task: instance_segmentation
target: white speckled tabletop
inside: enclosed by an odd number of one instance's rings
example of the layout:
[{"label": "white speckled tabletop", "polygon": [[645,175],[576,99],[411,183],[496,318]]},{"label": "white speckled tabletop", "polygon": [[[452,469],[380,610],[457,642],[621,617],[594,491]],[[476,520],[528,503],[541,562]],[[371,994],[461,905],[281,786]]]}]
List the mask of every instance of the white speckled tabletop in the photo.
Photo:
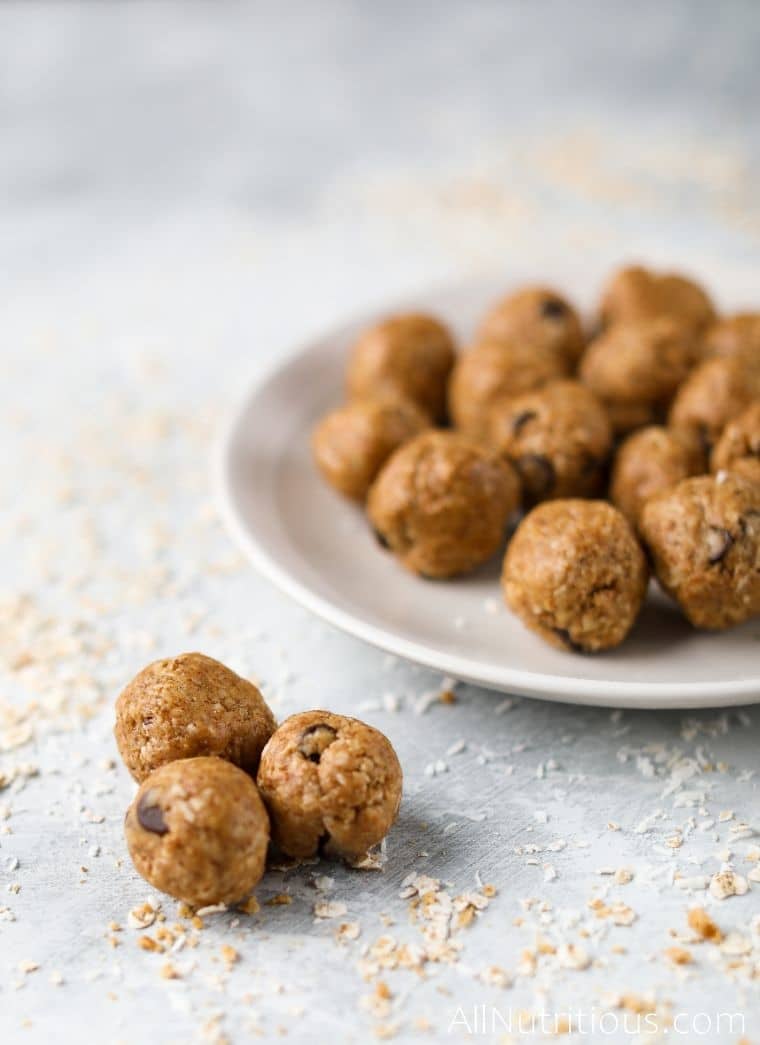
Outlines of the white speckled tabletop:
[{"label": "white speckled tabletop", "polygon": [[[760,712],[620,713],[516,700],[459,684],[454,704],[428,698],[447,686],[438,676],[391,659],[322,625],[272,589],[241,560],[217,518],[209,489],[212,440],[241,387],[299,339],[353,313],[435,282],[549,256],[647,259],[746,275],[760,261],[759,9],[751,2],[700,3],[357,3],[7,4],[0,7],[0,316],[2,424],[0,535],[0,1039],[1,1043],[311,1040],[515,1040],[564,1032],[567,1041],[760,1042],[760,817],[757,777]],[[111,733],[114,696],[145,661],[190,648],[202,649],[259,681],[279,717],[315,705],[360,714],[392,738],[406,772],[405,801],[378,871],[353,872],[331,863],[269,873],[257,892],[260,912],[210,913],[194,924],[135,874],[126,855],[121,824],[134,787],[118,761]],[[721,933],[704,942],[686,920],[693,906],[704,908]],[[129,913],[148,899],[155,910],[142,930]]]}]

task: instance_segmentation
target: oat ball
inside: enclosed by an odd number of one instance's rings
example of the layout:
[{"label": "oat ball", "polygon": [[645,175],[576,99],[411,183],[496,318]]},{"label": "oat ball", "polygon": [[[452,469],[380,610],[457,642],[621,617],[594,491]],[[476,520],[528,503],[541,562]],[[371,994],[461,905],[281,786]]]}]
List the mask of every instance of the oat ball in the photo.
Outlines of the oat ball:
[{"label": "oat ball", "polygon": [[669,423],[675,427],[692,428],[699,436],[708,452],[717,440],[726,424],[744,410],[752,401],[760,396],[760,364],[751,364],[743,356],[710,358],[695,368],[679,389],[669,412]]},{"label": "oat ball", "polygon": [[474,438],[484,438],[488,430],[490,408],[497,399],[507,396],[515,396],[539,387],[551,381],[568,375],[569,368],[565,360],[544,346],[518,340],[511,342],[483,341],[461,355],[452,373],[449,385],[449,409],[452,420],[456,427]]},{"label": "oat ball", "polygon": [[530,505],[546,499],[591,496],[598,492],[602,485],[612,444],[612,430],[606,411],[590,390],[577,381],[564,380],[551,383],[533,392],[498,401],[491,410],[489,443],[514,466],[521,479],[524,504]]},{"label": "oat ball", "polygon": [[387,400],[358,400],[332,411],[319,422],[312,435],[312,448],[314,459],[324,479],[341,494],[363,502],[371,484],[382,466],[394,450],[429,426],[430,420],[421,409],[409,401]]},{"label": "oat ball", "polygon": [[734,474],[722,473],[718,476],[702,476],[685,479],[675,486],[654,496],[644,505],[640,527],[654,564],[656,575],[662,587],[677,601],[687,618],[696,628],[724,629],[760,614],[760,486]]},{"label": "oat ball", "polygon": [[657,273],[639,266],[630,266],[620,270],[614,275],[603,294],[600,310],[600,318],[604,327],[620,322],[639,321],[665,316],[675,319],[694,333],[700,332],[715,319],[715,309],[706,291],[694,281],[681,275],[672,273]]},{"label": "oat ball", "polygon": [[583,357],[579,372],[581,378],[606,406],[619,409],[611,415],[616,432],[627,432],[638,418],[649,424],[653,417],[664,414],[674,394],[695,363],[695,346],[693,336],[677,323],[667,318],[617,323],[592,342]]},{"label": "oat ball", "polygon": [[716,472],[724,470],[734,472],[756,482],[760,482],[760,398],[726,425],[712,452],[711,459],[711,471]]},{"label": "oat ball", "polygon": [[508,518],[519,507],[520,485],[516,473],[499,455],[454,432],[427,431],[403,446],[389,459],[371,488],[368,500],[368,515],[379,541],[389,548],[409,570],[429,578],[450,577],[474,569],[497,551],[504,537]]},{"label": "oat ball", "polygon": [[573,499],[546,502],[533,509],[519,525],[505,556],[502,577],[503,594],[507,604],[525,624],[552,645],[563,649],[587,653],[613,648],[621,643],[630,631],[641,607],[647,589],[647,569],[644,555],[626,518],[607,502]]},{"label": "oat ball", "polygon": [[751,359],[760,360],[760,312],[744,312],[725,317],[712,324],[705,333],[703,341],[703,353],[706,357],[717,356],[745,356]]},{"label": "oat ball", "polygon": [[361,336],[352,349],[347,372],[347,391],[350,399],[367,399],[385,397],[408,399],[417,405],[438,422],[444,421],[446,412],[446,386],[455,358],[455,347],[451,334],[443,324],[430,315],[410,313],[390,317],[369,329]]},{"label": "oat ball", "polygon": [[576,311],[566,299],[552,288],[541,286],[524,288],[503,298],[493,306],[484,319],[478,333],[478,340],[485,341],[528,342],[549,349],[571,368],[575,367],[584,349],[585,341],[580,319]]},{"label": "oat ball", "polygon": [[291,716],[278,728],[263,752],[257,782],[271,819],[273,842],[286,854],[301,859],[320,854],[336,856],[352,861],[358,860],[385,837],[397,816],[402,794],[402,771],[393,747],[382,733],[359,720],[325,711],[313,710]]},{"label": "oat ball", "polygon": [[197,757],[171,762],[154,771],[142,783],[125,819],[125,835],[131,858],[138,873],[157,889],[191,905],[229,904],[244,898],[263,876],[269,839],[269,818],[255,784],[247,774],[227,761],[214,757]]},{"label": "oat ball", "polygon": [[142,670],[121,693],[116,702],[115,737],[122,757],[131,775],[139,782],[160,766],[175,760],[202,755],[216,755],[255,775],[261,751],[275,728],[275,719],[257,687],[214,659],[196,652],[155,661]]},{"label": "oat ball", "polygon": [[614,459],[610,485],[610,499],[624,514],[632,525],[637,526],[641,511],[646,501],[656,493],[668,488],[685,478],[706,472],[706,457],[700,440],[692,431],[673,429],[662,426],[650,426],[633,433],[622,443]]}]

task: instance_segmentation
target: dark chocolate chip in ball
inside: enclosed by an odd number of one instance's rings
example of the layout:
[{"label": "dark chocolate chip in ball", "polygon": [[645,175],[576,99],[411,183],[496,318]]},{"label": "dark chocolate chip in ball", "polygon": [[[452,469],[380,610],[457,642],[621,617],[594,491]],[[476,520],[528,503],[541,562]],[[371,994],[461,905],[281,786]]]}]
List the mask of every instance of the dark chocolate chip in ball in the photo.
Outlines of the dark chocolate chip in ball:
[{"label": "dark chocolate chip in ball", "polygon": [[322,723],[318,723],[309,727],[302,733],[298,748],[301,754],[312,762],[319,763],[323,752],[336,738],[338,732],[332,727]]},{"label": "dark chocolate chip in ball", "polygon": [[149,792],[140,798],[137,807],[137,819],[142,828],[154,834],[161,835],[168,833],[169,829],[164,819],[162,809],[152,798]]},{"label": "dark chocolate chip in ball", "polygon": [[526,424],[537,416],[536,412],[532,410],[527,410],[518,414],[513,420],[512,425],[513,432],[516,436]]},{"label": "dark chocolate chip in ball", "polygon": [[553,319],[557,319],[564,318],[567,312],[567,307],[562,301],[556,298],[546,298],[541,305],[541,313],[544,318]]},{"label": "dark chocolate chip in ball", "polygon": [[379,530],[373,529],[373,535],[378,544],[384,549],[389,549],[390,546],[389,543],[385,537]]},{"label": "dark chocolate chip in ball", "polygon": [[582,645],[573,640],[568,629],[556,627],[552,629],[552,630],[569,650],[580,653],[586,653],[589,651]]},{"label": "dark chocolate chip in ball", "polygon": [[550,493],[554,486],[556,479],[556,474],[554,466],[549,458],[539,454],[524,454],[518,458],[515,464],[526,486],[535,497],[544,497]]}]

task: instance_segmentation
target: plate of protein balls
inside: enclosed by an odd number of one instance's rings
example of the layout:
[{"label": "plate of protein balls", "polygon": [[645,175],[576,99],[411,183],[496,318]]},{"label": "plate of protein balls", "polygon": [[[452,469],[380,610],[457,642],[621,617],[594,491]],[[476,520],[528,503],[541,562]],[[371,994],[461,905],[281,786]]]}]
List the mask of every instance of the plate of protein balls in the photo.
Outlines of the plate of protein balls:
[{"label": "plate of protein balls", "polygon": [[629,265],[593,276],[586,270],[481,280],[416,297],[309,342],[250,392],[227,427],[221,451],[221,489],[226,520],[256,566],[287,593],[337,627],[384,649],[457,678],[511,693],[608,706],[693,708],[760,701],[760,313],[736,282],[698,280],[690,273]]}]

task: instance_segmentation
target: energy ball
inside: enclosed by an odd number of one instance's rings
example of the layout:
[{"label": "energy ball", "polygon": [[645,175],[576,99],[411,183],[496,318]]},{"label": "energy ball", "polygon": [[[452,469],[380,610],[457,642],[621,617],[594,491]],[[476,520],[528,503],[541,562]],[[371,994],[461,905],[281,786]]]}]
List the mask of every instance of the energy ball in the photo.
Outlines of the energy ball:
[{"label": "energy ball", "polygon": [[697,433],[708,451],[712,448],[726,424],[744,410],[752,401],[760,396],[760,360],[757,364],[749,363],[743,356],[709,358],[695,368],[680,388],[672,404],[669,415],[669,423],[674,427],[690,428]]},{"label": "energy ball", "polygon": [[490,422],[490,444],[514,466],[521,479],[524,503],[531,504],[553,498],[593,496],[602,484],[606,463],[612,447],[612,430],[606,411],[593,394],[583,385],[571,379],[551,383],[536,391],[499,401],[492,408]]},{"label": "energy ball", "polygon": [[356,719],[315,709],[291,716],[278,728],[263,752],[258,775],[258,785],[271,819],[273,841],[285,854],[301,859],[320,854],[331,855],[353,861],[358,860],[385,837],[397,816],[402,794],[402,771],[392,745],[382,733]]},{"label": "energy ball", "polygon": [[552,645],[567,650],[588,653],[617,647],[628,634],[638,614],[647,589],[647,568],[644,555],[626,518],[607,502],[569,499],[546,502],[533,509],[519,525],[505,556],[502,578],[503,595],[507,604],[525,624]]},{"label": "energy ball", "polygon": [[257,687],[217,661],[200,653],[188,653],[150,663],[130,682],[117,699],[115,734],[120,753],[131,775],[139,782],[162,765],[180,759],[203,755],[218,756],[255,775],[262,749],[275,729],[275,718]]},{"label": "energy ball", "polygon": [[672,273],[657,273],[639,266],[631,266],[619,270],[613,277],[603,295],[600,310],[600,318],[604,327],[620,322],[647,320],[663,316],[676,320],[694,333],[700,332],[715,319],[715,309],[706,291],[694,281],[681,275]]},{"label": "energy ball", "polygon": [[269,839],[269,820],[255,783],[244,771],[217,757],[198,757],[171,762],[154,771],[143,782],[126,815],[125,834],[130,855],[138,873],[157,889],[191,905],[230,904],[246,896],[263,876]]},{"label": "energy ball", "polygon": [[711,459],[711,471],[716,472],[724,470],[734,472],[756,482],[760,482],[760,398],[726,425],[712,452]]},{"label": "energy ball", "polygon": [[648,320],[617,323],[594,340],[583,357],[580,368],[580,377],[605,405],[622,408],[612,415],[616,432],[626,432],[639,417],[647,424],[653,417],[664,413],[676,390],[695,364],[695,349],[693,336],[677,323],[667,317]]},{"label": "energy ball", "polygon": [[743,356],[760,361],[760,312],[746,312],[732,315],[719,320],[708,328],[703,338],[703,353],[706,357],[717,356]]},{"label": "energy ball", "polygon": [[676,486],[655,496],[646,503],[641,516],[641,531],[653,561],[657,578],[663,588],[675,599],[690,622],[697,628],[724,629],[760,614],[760,486],[734,474],[722,473],[718,476],[702,476],[685,479]]},{"label": "energy ball", "polygon": [[508,517],[519,507],[520,485],[516,472],[497,454],[454,432],[427,431],[401,447],[384,466],[369,493],[368,514],[378,539],[394,553],[406,568],[428,578],[444,578],[467,572],[484,562],[497,551],[506,531]]},{"label": "energy ball", "polygon": [[313,432],[312,447],[315,462],[326,481],[340,493],[352,499],[363,501],[371,484],[382,466],[394,450],[430,425],[429,418],[413,403],[396,399],[355,401],[333,411],[321,420]]},{"label": "energy ball", "polygon": [[584,334],[578,314],[568,301],[553,289],[545,286],[524,288],[501,299],[487,314],[478,332],[478,339],[484,341],[528,342],[547,348],[573,369],[583,352],[585,344]]},{"label": "energy ball", "polygon": [[446,386],[455,358],[455,345],[447,327],[431,316],[411,313],[390,317],[365,332],[354,345],[349,362],[347,376],[347,391],[350,399],[366,399],[390,396],[410,400],[421,408],[437,422],[444,421],[446,412]]},{"label": "energy ball", "polygon": [[488,428],[490,407],[501,397],[518,395],[568,375],[569,369],[567,362],[550,349],[524,341],[515,340],[510,342],[486,341],[479,343],[461,355],[452,373],[449,385],[449,409],[452,420],[456,427],[474,438],[485,438]]},{"label": "energy ball", "polygon": [[610,487],[610,499],[634,526],[638,526],[641,511],[647,500],[655,494],[674,485],[683,479],[706,471],[706,457],[700,441],[694,432],[650,425],[630,435],[618,449],[613,465]]}]

